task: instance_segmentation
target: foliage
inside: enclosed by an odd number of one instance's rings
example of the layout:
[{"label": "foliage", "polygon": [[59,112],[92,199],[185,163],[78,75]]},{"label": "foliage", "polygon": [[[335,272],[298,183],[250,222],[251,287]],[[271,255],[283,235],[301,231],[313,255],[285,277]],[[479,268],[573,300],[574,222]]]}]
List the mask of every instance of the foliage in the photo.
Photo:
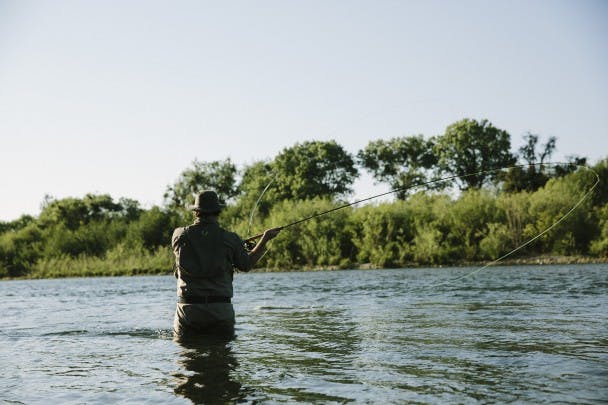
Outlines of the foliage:
[{"label": "foliage", "polygon": [[541,187],[547,182],[550,177],[546,171],[547,167],[543,165],[551,156],[556,146],[556,137],[550,137],[543,147],[542,151],[538,152],[537,148],[540,136],[529,133],[524,136],[525,144],[519,148],[519,158],[523,161],[523,165],[510,168],[504,177],[503,189],[508,192],[530,191],[534,191]]},{"label": "foliage", "polygon": [[428,182],[438,162],[437,157],[434,152],[434,139],[425,140],[422,135],[414,136],[395,138],[387,140],[379,140],[370,142],[363,150],[359,151],[357,157],[360,164],[372,173],[376,181],[388,183],[392,189],[400,189],[396,194],[398,198],[405,199],[410,192],[410,188]]},{"label": "foliage", "polygon": [[238,187],[239,194],[238,199],[234,207],[229,207],[227,211],[231,211],[229,217],[233,219],[232,226],[236,226],[236,222],[246,223],[248,224],[250,220],[263,218],[267,216],[270,210],[271,206],[279,200],[277,193],[276,182],[276,176],[273,172],[272,162],[259,161],[247,166],[243,170],[241,181]]},{"label": "foliage", "polygon": [[545,187],[530,195],[530,205],[529,212],[534,221],[527,225],[524,231],[525,237],[531,238],[553,225],[568,213],[567,218],[556,226],[553,231],[548,233],[540,238],[539,246],[540,250],[562,255],[571,255],[577,253],[586,254],[591,240],[598,236],[599,232],[598,224],[592,208],[592,201],[589,197],[575,211],[569,212],[584,196],[596,179],[591,172],[583,169],[566,177],[552,179],[548,181]]},{"label": "foliage", "polygon": [[592,203],[595,206],[601,206],[608,202],[608,158],[602,160],[592,167],[593,172],[596,173],[599,180],[599,184],[591,197]]},{"label": "foliage", "polygon": [[334,141],[308,141],[285,149],[277,155],[272,164],[272,169],[276,177],[276,193],[279,200],[289,199],[294,200],[311,199],[317,197],[334,198],[350,194],[352,191],[351,187],[358,174],[353,157]]},{"label": "foliage", "polygon": [[32,223],[16,231],[11,231],[0,235],[0,272],[2,276],[17,277],[26,273],[34,262],[41,256],[42,237],[40,228],[34,223]]},{"label": "foliage", "polygon": [[145,212],[135,221],[129,225],[126,235],[126,242],[129,246],[136,247],[141,247],[151,251],[160,246],[167,245],[171,239],[173,229],[179,225],[179,217],[175,215],[170,211],[164,211],[160,208],[155,206]]},{"label": "foliage", "polygon": [[237,170],[235,166],[229,158],[222,161],[202,162],[194,160],[191,167],[184,170],[173,185],[168,186],[164,194],[165,202],[166,206],[173,209],[183,209],[189,205],[193,204],[196,193],[206,189],[212,189],[216,191],[220,200],[225,203],[237,194],[236,178]]},{"label": "foliage", "polygon": [[597,209],[597,216],[599,221],[598,225],[600,229],[600,233],[599,237],[591,242],[590,249],[591,253],[597,256],[601,257],[608,258],[608,203],[603,206]]},{"label": "foliage", "polygon": [[460,251],[457,256],[461,259],[469,261],[478,260],[481,255],[479,251],[481,241],[488,236],[491,224],[496,232],[497,225],[504,221],[504,219],[499,210],[497,210],[495,197],[485,191],[475,190],[468,190],[462,194],[460,198],[452,203],[448,210],[449,214],[449,218],[447,226],[448,232],[448,242],[450,246],[457,247]]},{"label": "foliage", "polygon": [[407,204],[401,200],[394,203],[386,203],[378,205],[370,205],[359,208],[353,213],[352,220],[353,243],[357,250],[357,262],[368,263],[378,267],[394,267],[407,261],[412,261],[411,245],[414,238],[414,214]]},{"label": "foliage", "polygon": [[16,231],[25,227],[31,223],[36,219],[30,215],[23,215],[17,219],[13,221],[3,222],[5,221],[0,221],[0,234],[11,231]]},{"label": "foliage", "polygon": [[439,164],[444,172],[454,176],[458,176],[462,184],[461,189],[480,188],[498,177],[499,173],[498,169],[512,165],[516,161],[510,150],[510,136],[506,131],[496,128],[487,120],[478,121],[469,119],[464,119],[447,127],[444,135],[437,138],[436,152],[439,158]]},{"label": "foliage", "polygon": [[524,136],[525,145],[519,148],[519,153],[520,165],[512,167],[505,173],[501,174],[503,190],[507,192],[534,191],[545,185],[550,178],[557,177],[562,177],[574,172],[583,166],[586,166],[586,158],[571,156],[567,158],[568,162],[561,164],[547,164],[556,146],[556,137],[550,137],[543,147],[541,151],[537,151],[539,136],[529,133]]},{"label": "foliage", "polygon": [[[285,229],[271,244],[271,248],[259,265],[272,270],[322,268],[345,268],[358,265],[381,267],[452,264],[494,260],[526,244],[517,255],[588,255],[608,259],[608,158],[589,169],[576,165],[577,159],[552,171],[544,171],[547,181],[536,189],[479,189],[480,185],[489,183],[492,177],[477,177],[459,194],[422,190],[404,200],[348,207]],[[137,201],[123,198],[116,201],[106,194],[88,194],[81,198],[72,197],[60,199],[45,197],[39,217],[24,216],[14,221],[0,223],[0,277],[41,277],[137,274],[146,273],[171,274],[172,256],[169,242],[173,228],[188,224],[193,218],[183,207],[153,207],[143,210]],[[224,196],[232,195],[220,217],[221,224],[245,237],[274,226],[282,226],[343,205],[340,199],[347,194],[357,173],[351,156],[333,142],[309,142],[285,149],[273,160],[256,162],[244,168],[238,188],[234,184],[234,172],[228,159],[218,165],[200,164],[191,171],[205,172],[210,177],[214,169],[230,186]],[[400,174],[435,175],[425,162],[431,143],[418,136],[370,143],[358,158],[383,181],[406,182]],[[488,131],[504,141],[490,125],[464,120],[445,132],[460,136],[463,132]],[[528,138],[527,150],[519,150],[526,159],[545,159],[552,148],[545,146],[544,157],[533,151],[538,140]],[[474,167],[486,167],[488,160],[476,160],[479,144],[472,142],[467,151],[472,153]],[[454,166],[451,170],[456,173],[470,163],[461,162],[463,167]],[[599,183],[593,193],[588,192],[597,179]],[[196,183],[205,188],[210,183]]]},{"label": "foliage", "polygon": [[[323,266],[321,267],[334,266],[343,267],[351,262],[354,257],[354,247],[350,240],[347,230],[349,223],[350,209],[336,211],[330,218],[307,221],[283,231],[280,238],[276,238],[272,243],[272,248],[266,256],[262,264],[274,269]],[[328,199],[319,197],[309,200],[292,201],[286,200],[281,202],[271,210],[264,227],[280,226],[306,218],[318,213],[337,207],[339,204]]]},{"label": "foliage", "polygon": [[39,222],[44,226],[51,226],[57,224],[61,224],[70,230],[74,230],[93,221],[108,220],[119,217],[123,215],[133,215],[132,210],[133,210],[131,200],[122,199],[129,207],[124,207],[120,204],[114,202],[111,196],[104,194],[100,195],[88,194],[82,199],[74,198],[66,198],[58,200],[51,197],[47,196],[42,206],[42,211],[39,218]]}]

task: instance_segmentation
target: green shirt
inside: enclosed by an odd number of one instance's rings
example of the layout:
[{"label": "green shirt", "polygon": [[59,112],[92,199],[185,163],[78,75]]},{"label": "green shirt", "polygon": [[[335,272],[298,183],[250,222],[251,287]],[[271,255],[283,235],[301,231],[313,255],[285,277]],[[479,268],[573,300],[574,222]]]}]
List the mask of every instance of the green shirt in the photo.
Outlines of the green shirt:
[{"label": "green shirt", "polygon": [[191,226],[175,229],[172,238],[172,245],[176,260],[177,292],[178,296],[220,296],[233,297],[233,288],[232,284],[234,268],[244,271],[250,271],[252,265],[242,239],[235,233],[227,231],[221,227],[214,219],[197,219]]}]

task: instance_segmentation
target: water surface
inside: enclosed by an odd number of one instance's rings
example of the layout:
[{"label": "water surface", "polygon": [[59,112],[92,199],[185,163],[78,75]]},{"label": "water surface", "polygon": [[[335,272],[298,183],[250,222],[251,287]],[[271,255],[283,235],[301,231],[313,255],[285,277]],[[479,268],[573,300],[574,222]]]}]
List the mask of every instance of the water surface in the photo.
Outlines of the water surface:
[{"label": "water surface", "polygon": [[235,278],[235,303],[238,336],[229,342],[209,339],[185,343],[174,343],[170,329],[175,305],[175,279],[168,276],[15,281],[0,282],[0,397],[10,403],[106,403],[110,402],[155,403],[254,402],[263,403],[395,403],[412,402],[425,403],[518,402],[605,403],[608,399],[608,267],[604,265],[492,267],[467,278],[451,281],[472,270],[464,268],[239,274]]}]

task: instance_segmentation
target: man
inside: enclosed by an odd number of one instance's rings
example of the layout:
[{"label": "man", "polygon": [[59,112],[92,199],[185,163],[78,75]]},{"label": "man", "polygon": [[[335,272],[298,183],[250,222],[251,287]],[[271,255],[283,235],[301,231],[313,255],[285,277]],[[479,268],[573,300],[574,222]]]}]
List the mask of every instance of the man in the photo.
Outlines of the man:
[{"label": "man", "polygon": [[217,194],[211,190],[206,190],[196,196],[194,205],[190,207],[194,212],[195,220],[192,225],[175,229],[172,238],[172,246],[176,260],[177,294],[179,298],[174,319],[174,332],[179,338],[193,333],[217,333],[233,335],[234,331],[235,315],[231,300],[233,293],[232,285],[234,268],[243,271],[250,271],[262,255],[265,245],[280,232],[280,228],[273,228],[266,230],[256,246],[249,253],[245,248],[243,241],[237,234],[223,229],[218,222],[218,217],[224,205],[220,203]]}]

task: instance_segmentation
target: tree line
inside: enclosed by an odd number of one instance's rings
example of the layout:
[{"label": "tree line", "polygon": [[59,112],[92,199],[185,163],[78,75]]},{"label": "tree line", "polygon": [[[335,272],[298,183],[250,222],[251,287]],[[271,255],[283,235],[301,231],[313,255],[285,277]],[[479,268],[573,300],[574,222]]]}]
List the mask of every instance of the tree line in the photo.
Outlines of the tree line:
[{"label": "tree line", "polygon": [[[138,201],[122,198],[116,201],[111,196],[89,194],[82,198],[45,198],[38,217],[25,215],[14,221],[0,223],[0,277],[34,277],[108,275],[172,272],[172,262],[169,240],[174,228],[189,223],[193,217],[187,208],[197,191],[212,188],[227,205],[219,220],[244,237],[271,226],[280,226],[344,204],[352,194],[352,185],[362,170],[369,171],[376,181],[396,190],[394,201],[350,207],[286,230],[274,242],[260,266],[280,270],[325,267],[351,267],[365,263],[377,267],[456,264],[496,259],[537,235],[564,216],[581,198],[595,181],[595,175],[584,167],[588,164],[583,157],[571,156],[565,163],[547,165],[558,143],[552,136],[542,143],[540,136],[528,133],[516,153],[511,153],[511,136],[486,120],[463,119],[447,127],[443,135],[429,137],[414,135],[371,141],[361,150],[352,155],[335,141],[305,141],[284,149],[272,159],[255,162],[239,170],[229,158],[210,162],[194,161],[165,189],[163,205],[143,210]],[[608,160],[603,160],[591,168],[600,175],[600,183],[594,194],[553,229],[518,253],[519,257],[542,255],[608,257]]]}]

